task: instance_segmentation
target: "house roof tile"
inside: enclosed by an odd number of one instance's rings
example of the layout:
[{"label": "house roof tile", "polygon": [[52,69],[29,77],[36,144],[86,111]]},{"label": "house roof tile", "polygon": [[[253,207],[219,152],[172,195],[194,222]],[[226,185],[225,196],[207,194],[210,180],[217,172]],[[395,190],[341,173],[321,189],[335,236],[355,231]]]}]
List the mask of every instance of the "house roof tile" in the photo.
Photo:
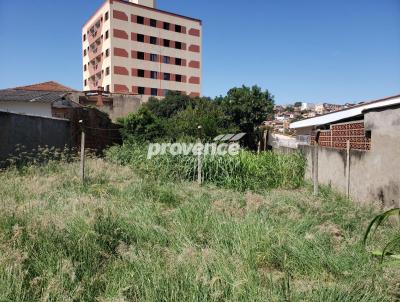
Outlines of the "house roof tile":
[{"label": "house roof tile", "polygon": [[18,90],[33,91],[47,91],[66,92],[75,92],[77,91],[69,87],[63,85],[54,81],[49,81],[47,82],[39,83],[31,85],[17,87],[12,89]]}]

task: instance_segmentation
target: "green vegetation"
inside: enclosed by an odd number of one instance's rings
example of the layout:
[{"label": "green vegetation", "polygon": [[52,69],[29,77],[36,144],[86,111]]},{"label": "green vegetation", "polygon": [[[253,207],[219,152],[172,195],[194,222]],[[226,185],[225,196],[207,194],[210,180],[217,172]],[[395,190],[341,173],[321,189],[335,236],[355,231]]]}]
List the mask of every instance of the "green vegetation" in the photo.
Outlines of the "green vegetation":
[{"label": "green vegetation", "polygon": [[[201,188],[192,182],[179,181],[173,182],[143,176],[129,167],[107,162],[100,159],[90,159],[87,163],[87,181],[83,186],[79,180],[79,163],[50,162],[44,166],[29,166],[22,169],[10,169],[0,173],[0,190],[2,194],[0,205],[0,301],[329,301],[394,301],[400,298],[398,283],[399,268],[383,266],[366,252],[362,243],[362,235],[374,213],[372,209],[360,207],[323,188],[320,197],[313,197],[308,187],[295,190],[273,189],[253,193],[219,188],[209,184]],[[383,243],[391,226],[384,224],[377,232]]]},{"label": "green vegetation", "polygon": [[[256,149],[258,139],[257,134],[258,128],[267,117],[273,113],[273,98],[268,91],[262,91],[257,85],[251,88],[245,86],[231,89],[225,97],[219,97],[214,100],[207,98],[193,98],[178,93],[170,92],[162,101],[152,98],[140,108],[138,112],[129,114],[126,118],[120,119],[119,123],[123,126],[123,133],[125,140],[130,140],[144,142],[153,142],[157,140],[170,141],[193,141],[199,138],[209,140],[222,133],[234,133],[238,131],[247,133],[244,144],[251,149]],[[197,129],[201,125],[201,132]]]},{"label": "green vegetation", "polygon": [[[364,236],[364,245],[367,245],[367,241],[370,237],[372,240],[374,235],[380,226],[392,218],[400,218],[400,208],[394,208],[376,216],[371,222],[367,229],[367,230]],[[399,259],[400,261],[400,256],[399,252],[400,246],[400,233],[396,232],[393,237],[386,243],[384,245],[382,250],[374,251],[373,254],[381,257],[381,261],[383,261],[385,256],[389,256],[391,259],[395,259],[397,263],[396,264],[400,264]]]},{"label": "green vegetation", "polygon": [[[284,154],[269,152],[265,152],[258,154],[242,150],[238,156],[211,156],[213,155],[204,156],[203,163],[204,182],[211,183],[223,187],[235,189],[243,191],[249,189],[254,190],[258,190],[281,187],[286,188],[296,188],[302,185],[304,180],[305,160],[300,153]],[[129,165],[138,171],[145,175],[151,175],[161,180],[195,180],[197,177],[197,157],[191,156],[173,156],[169,154],[155,156],[147,160],[147,146],[145,145],[130,143],[126,143],[121,146],[115,146],[109,149],[106,156],[112,161],[125,165]]]}]

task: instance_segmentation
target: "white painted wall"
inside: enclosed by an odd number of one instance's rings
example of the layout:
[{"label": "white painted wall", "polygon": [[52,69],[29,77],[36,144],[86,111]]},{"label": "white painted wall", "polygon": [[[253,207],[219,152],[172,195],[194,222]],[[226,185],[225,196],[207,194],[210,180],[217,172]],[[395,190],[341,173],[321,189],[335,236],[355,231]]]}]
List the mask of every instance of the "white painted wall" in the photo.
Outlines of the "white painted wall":
[{"label": "white painted wall", "polygon": [[14,113],[31,115],[47,117],[52,117],[52,110],[51,103],[29,102],[22,102],[14,101],[10,102],[0,101],[0,111],[5,111]]}]

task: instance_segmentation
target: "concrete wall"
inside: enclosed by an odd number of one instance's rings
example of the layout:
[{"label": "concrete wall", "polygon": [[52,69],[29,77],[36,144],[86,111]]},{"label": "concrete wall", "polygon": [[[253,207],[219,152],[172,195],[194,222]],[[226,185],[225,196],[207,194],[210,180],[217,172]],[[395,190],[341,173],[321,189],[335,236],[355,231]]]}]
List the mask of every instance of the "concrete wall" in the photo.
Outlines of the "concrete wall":
[{"label": "concrete wall", "polygon": [[129,113],[137,111],[142,103],[143,102],[141,97],[139,96],[126,95],[112,94],[113,102],[112,108],[107,108],[107,106],[104,106],[101,110],[108,113],[111,119],[115,120],[119,117],[126,117]]},{"label": "concrete wall", "polygon": [[39,116],[52,117],[52,110],[51,103],[32,102],[24,102],[14,101],[10,102],[6,101],[0,101],[0,110],[15,113],[21,114],[25,114]]},{"label": "concrete wall", "polygon": [[[108,114],[110,118],[114,121],[118,118],[122,117],[126,117],[129,113],[137,111],[141,105],[149,99],[145,96],[137,95],[117,94],[113,94],[109,96],[103,96],[103,106],[96,108]],[[85,96],[83,95],[79,97],[78,102],[85,106],[95,106],[98,102],[98,96]]]},{"label": "concrete wall", "polygon": [[25,146],[27,151],[35,149],[39,146],[44,146],[46,145],[50,147],[62,148],[71,141],[70,122],[66,120],[16,114],[7,112],[0,112],[0,123],[1,127],[0,136],[0,163],[9,157],[9,154],[13,154],[16,145],[21,145]]},{"label": "concrete wall", "polygon": [[[389,207],[400,206],[400,108],[395,108],[391,109],[386,109],[379,112],[367,112],[364,117],[366,130],[371,130],[371,151],[364,151],[350,150],[350,197],[356,201],[366,203],[373,203],[385,207]],[[346,150],[341,150],[322,147],[318,147],[318,174],[320,183],[331,186],[342,193],[346,193]],[[307,160],[306,178],[312,179],[312,146],[299,146],[306,156]]]}]

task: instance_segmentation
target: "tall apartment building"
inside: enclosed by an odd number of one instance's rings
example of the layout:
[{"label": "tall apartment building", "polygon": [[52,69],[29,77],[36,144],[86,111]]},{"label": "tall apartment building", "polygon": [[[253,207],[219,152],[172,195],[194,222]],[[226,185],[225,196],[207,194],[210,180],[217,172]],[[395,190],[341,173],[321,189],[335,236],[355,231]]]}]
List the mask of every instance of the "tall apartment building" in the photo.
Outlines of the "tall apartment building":
[{"label": "tall apartment building", "polygon": [[167,91],[178,91],[193,96],[201,96],[201,33],[202,25],[200,20],[160,10],[155,8],[155,0],[106,0],[82,28],[83,54],[83,91],[98,90],[101,86],[104,90],[114,93],[127,93],[161,97],[165,95]]}]

